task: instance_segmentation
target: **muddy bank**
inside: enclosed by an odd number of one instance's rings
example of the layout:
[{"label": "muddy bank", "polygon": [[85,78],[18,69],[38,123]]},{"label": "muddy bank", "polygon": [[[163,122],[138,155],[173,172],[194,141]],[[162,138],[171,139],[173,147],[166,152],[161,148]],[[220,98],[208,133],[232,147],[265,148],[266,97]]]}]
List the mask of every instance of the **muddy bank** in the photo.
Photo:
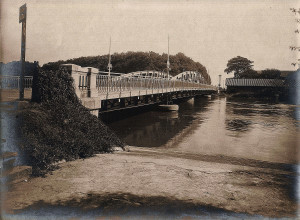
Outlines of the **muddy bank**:
[{"label": "muddy bank", "polygon": [[127,215],[131,213],[148,216],[152,213],[169,216],[174,215],[209,216],[213,213],[230,216],[244,214],[250,217],[266,216],[271,217],[295,217],[297,209],[295,188],[296,174],[288,165],[276,164],[266,164],[262,162],[252,161],[243,164],[243,160],[232,163],[230,158],[226,158],[220,163],[213,158],[204,160],[189,154],[169,154],[161,150],[152,150],[132,147],[130,152],[117,152],[113,154],[100,154],[88,159],[68,162],[61,164],[59,169],[44,177],[33,178],[12,187],[5,197],[4,209],[8,213],[26,213],[30,215],[31,209],[45,217],[45,210],[52,210],[47,213],[62,214],[55,211],[62,207],[79,210],[84,214],[92,213],[97,216],[106,215]]}]

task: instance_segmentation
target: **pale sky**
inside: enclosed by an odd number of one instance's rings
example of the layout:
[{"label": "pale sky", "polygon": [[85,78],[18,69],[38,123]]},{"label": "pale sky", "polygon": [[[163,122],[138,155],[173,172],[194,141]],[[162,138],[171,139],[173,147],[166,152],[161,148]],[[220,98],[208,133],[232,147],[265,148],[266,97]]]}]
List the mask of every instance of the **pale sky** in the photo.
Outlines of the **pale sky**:
[{"label": "pale sky", "polygon": [[224,72],[228,60],[236,56],[242,56],[254,61],[254,69],[259,70],[267,68],[276,68],[282,70],[292,70],[296,68],[290,65],[297,59],[297,54],[288,48],[292,45],[296,46],[298,36],[294,32],[296,28],[295,15],[290,11],[291,7],[299,8],[299,1],[295,0],[245,1],[230,0],[226,1],[216,0],[204,1],[182,0],[152,1],[144,0],[140,1],[118,0],[113,1],[97,0],[86,1],[82,0],[43,0],[1,0],[0,26],[1,38],[1,61],[6,63],[11,61],[20,60],[21,34],[21,24],[19,24],[19,7],[27,2],[27,28],[26,61],[39,61],[41,65],[48,62],[84,56],[104,55],[108,53],[110,35],[112,39],[111,52],[144,51],[142,52],[153,51],[159,53],[167,53],[167,45],[168,33],[170,37],[170,54],[174,55],[181,52],[206,66],[214,84],[218,84],[218,75],[222,74],[223,78],[232,76],[232,74],[226,76]]}]

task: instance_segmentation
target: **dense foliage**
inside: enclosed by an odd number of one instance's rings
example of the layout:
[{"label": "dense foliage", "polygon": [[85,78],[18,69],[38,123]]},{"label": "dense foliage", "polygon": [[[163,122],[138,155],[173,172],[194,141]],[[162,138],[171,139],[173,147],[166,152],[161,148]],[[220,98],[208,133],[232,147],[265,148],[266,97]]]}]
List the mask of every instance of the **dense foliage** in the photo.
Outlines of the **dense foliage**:
[{"label": "dense foliage", "polygon": [[[128,52],[124,53],[114,53],[112,56],[112,60],[113,72],[126,73],[145,70],[149,70],[166,71],[167,54],[160,54],[153,52]],[[186,56],[182,53],[179,53],[175,55],[170,55],[171,70],[170,73],[173,76],[178,74],[184,71],[196,71],[200,72],[210,85],[211,79],[205,67],[201,63],[193,61],[192,59]],[[84,67],[88,67],[86,66],[97,68],[102,71],[107,71],[108,59],[108,55],[101,56],[95,56],[83,57],[71,59],[64,61],[51,62],[43,65],[43,70],[58,70],[61,64],[70,63],[79,65]]]},{"label": "dense foliage", "polygon": [[232,72],[234,73],[234,77],[237,78],[242,78],[255,79],[253,78],[262,79],[277,79],[281,78],[281,71],[276,69],[267,69],[263,70],[260,72],[254,70],[253,68],[253,64],[254,62],[249,60],[249,59],[243,57],[237,56],[237,57],[230,59],[227,64],[227,68],[223,71],[228,74]]},{"label": "dense foliage", "polygon": [[260,78],[277,79],[281,78],[281,71],[277,69],[267,69],[263,70],[259,75],[260,75]]},{"label": "dense foliage", "polygon": [[23,110],[21,115],[23,119],[22,128],[23,135],[25,139],[24,149],[29,158],[30,163],[33,167],[34,174],[39,175],[44,173],[53,167],[53,163],[57,162],[64,159],[69,160],[80,158],[85,158],[91,156],[96,153],[107,152],[111,152],[113,146],[118,146],[123,147],[123,143],[119,140],[115,134],[111,131],[95,116],[90,114],[88,110],[80,102],[75,93],[73,85],[73,81],[69,74],[63,71],[42,71],[35,76],[35,80],[33,88],[34,95],[32,99],[35,102],[30,107]]},{"label": "dense foliage", "polygon": [[251,69],[252,70],[248,70],[240,74],[238,78],[259,79],[281,79],[281,71],[276,69],[266,69],[259,72]]},{"label": "dense foliage", "polygon": [[230,59],[227,64],[227,68],[223,71],[226,72],[228,74],[232,72],[234,73],[234,77],[236,78],[240,78],[240,76],[244,73],[245,73],[250,70],[252,70],[253,65],[253,61],[251,61],[246,58],[239,56],[236,57],[231,59]]},{"label": "dense foliage", "polygon": [[251,69],[239,74],[239,78],[258,79],[280,79],[281,77],[281,71],[276,69],[267,69],[263,70],[260,72],[258,72],[252,69]]}]

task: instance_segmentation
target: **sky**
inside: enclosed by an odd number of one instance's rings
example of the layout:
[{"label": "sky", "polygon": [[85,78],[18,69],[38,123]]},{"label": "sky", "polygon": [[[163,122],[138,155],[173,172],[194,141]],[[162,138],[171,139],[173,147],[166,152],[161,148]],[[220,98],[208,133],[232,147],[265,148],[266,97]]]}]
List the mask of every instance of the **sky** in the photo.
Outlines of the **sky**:
[{"label": "sky", "polygon": [[298,54],[290,50],[289,46],[296,46],[299,36],[294,32],[297,28],[295,17],[290,8],[300,8],[300,1],[296,0],[209,0],[175,0],[155,1],[145,0],[141,1],[131,0],[84,0],[0,0],[0,7],[0,47],[0,61],[6,63],[11,61],[20,60],[21,49],[21,24],[19,24],[19,7],[27,3],[27,24],[26,61],[39,61],[40,64],[84,56],[91,56],[108,54],[110,36],[112,41],[111,52],[144,51],[142,52],[152,51],[162,54],[168,51],[168,34],[170,39],[170,55],[181,52],[204,65],[208,70],[214,85],[218,84],[218,75],[222,75],[222,85],[225,78],[234,76],[224,73],[228,60],[237,56],[242,56],[254,61],[254,69],[261,70],[268,68],[274,68],[282,70],[295,70],[291,63],[296,61]]}]

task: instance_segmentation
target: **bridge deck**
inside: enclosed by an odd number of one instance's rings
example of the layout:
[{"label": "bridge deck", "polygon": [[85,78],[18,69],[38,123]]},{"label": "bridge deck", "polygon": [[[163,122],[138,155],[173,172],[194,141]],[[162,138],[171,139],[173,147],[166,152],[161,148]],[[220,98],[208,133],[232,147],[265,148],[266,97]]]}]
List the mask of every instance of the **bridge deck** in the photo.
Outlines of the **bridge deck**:
[{"label": "bridge deck", "polygon": [[[159,103],[173,100],[174,99],[206,93],[213,93],[216,91],[216,87],[202,83],[199,80],[190,78],[173,79],[167,78],[140,76],[115,76],[101,75],[95,72],[70,71],[73,81],[76,94],[81,100],[83,105],[91,110],[95,110],[95,114],[98,114],[99,110],[117,107],[118,108],[124,108],[130,106],[134,106],[143,105],[151,103]],[[5,76],[0,78],[1,79],[0,88],[5,88],[18,89],[20,77],[15,77]],[[26,88],[31,88],[32,82],[32,77],[26,77],[25,81]]]}]

